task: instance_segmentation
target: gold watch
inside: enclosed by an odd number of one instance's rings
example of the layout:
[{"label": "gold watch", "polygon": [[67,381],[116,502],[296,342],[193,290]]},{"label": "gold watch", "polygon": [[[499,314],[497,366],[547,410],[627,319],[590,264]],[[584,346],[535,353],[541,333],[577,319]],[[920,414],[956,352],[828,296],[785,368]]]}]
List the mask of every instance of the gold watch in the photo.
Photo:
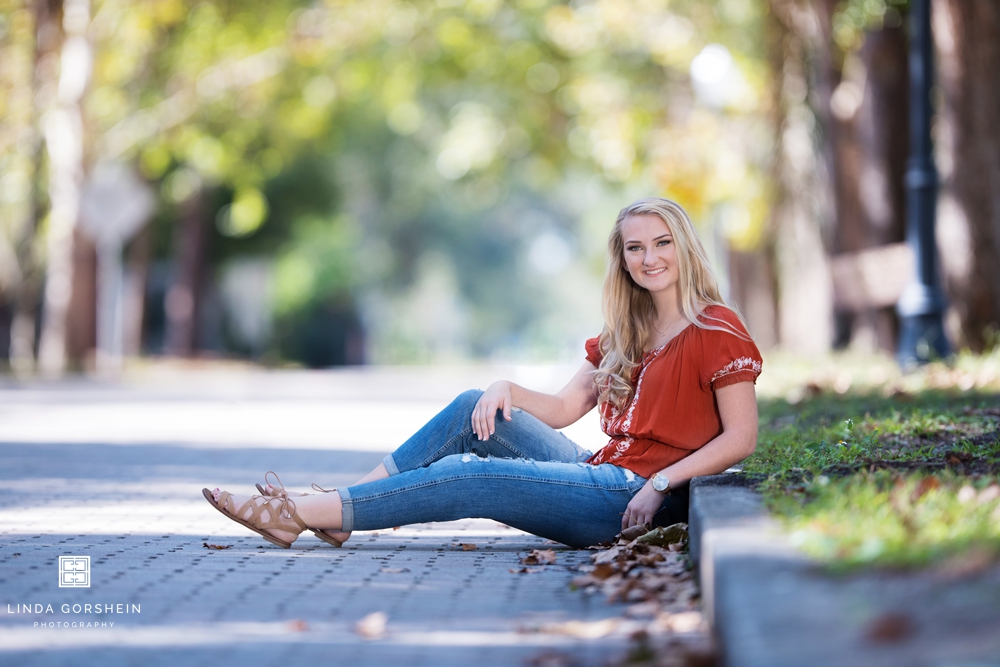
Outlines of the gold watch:
[{"label": "gold watch", "polygon": [[668,494],[670,493],[670,484],[668,478],[660,472],[656,472],[651,478],[654,490]]}]

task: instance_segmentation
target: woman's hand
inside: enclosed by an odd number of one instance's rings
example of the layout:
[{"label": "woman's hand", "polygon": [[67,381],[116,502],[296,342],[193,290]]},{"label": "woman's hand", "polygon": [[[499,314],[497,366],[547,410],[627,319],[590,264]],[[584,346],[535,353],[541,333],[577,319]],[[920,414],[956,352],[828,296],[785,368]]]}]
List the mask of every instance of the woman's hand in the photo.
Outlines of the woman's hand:
[{"label": "woman's hand", "polygon": [[502,410],[504,419],[510,422],[511,416],[512,401],[510,383],[506,381],[498,381],[490,385],[482,395],[473,410],[471,420],[472,427],[479,440],[487,440],[495,431],[495,419],[498,410]]},{"label": "woman's hand", "polygon": [[637,525],[645,524],[651,528],[654,516],[661,507],[665,498],[666,494],[653,488],[651,479],[633,497],[627,507],[622,519],[622,530]]}]

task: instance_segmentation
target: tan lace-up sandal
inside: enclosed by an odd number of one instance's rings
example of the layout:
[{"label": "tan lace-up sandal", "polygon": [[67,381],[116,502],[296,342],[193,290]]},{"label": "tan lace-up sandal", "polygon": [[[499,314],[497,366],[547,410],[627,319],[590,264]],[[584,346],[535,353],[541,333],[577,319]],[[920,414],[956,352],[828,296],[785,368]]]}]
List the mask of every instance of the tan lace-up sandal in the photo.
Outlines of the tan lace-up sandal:
[{"label": "tan lace-up sandal", "polygon": [[[272,471],[268,471],[265,475],[265,486],[258,484],[254,485],[263,496],[271,498],[279,498],[302,497],[310,494],[291,492],[285,489],[277,474]],[[343,546],[343,541],[337,539],[326,533],[321,529],[308,528],[316,537],[333,546],[339,548]],[[310,486],[315,490],[322,493],[329,493],[337,490],[336,488],[327,490],[314,483]],[[273,475],[277,484],[271,484],[268,480],[268,475]],[[271,487],[269,492],[267,487]]]},{"label": "tan lace-up sandal", "polygon": [[[209,489],[203,488],[203,495],[210,504],[227,517],[257,533],[273,544],[285,548],[291,548],[291,543],[278,538],[265,531],[271,529],[284,531],[297,535],[309,528],[299,517],[293,500],[287,497],[281,498],[254,495],[238,509],[235,508],[235,502],[229,492],[222,491],[217,502]],[[253,514],[247,519],[243,518],[249,508]],[[268,521],[263,520],[262,513],[267,511]]]}]

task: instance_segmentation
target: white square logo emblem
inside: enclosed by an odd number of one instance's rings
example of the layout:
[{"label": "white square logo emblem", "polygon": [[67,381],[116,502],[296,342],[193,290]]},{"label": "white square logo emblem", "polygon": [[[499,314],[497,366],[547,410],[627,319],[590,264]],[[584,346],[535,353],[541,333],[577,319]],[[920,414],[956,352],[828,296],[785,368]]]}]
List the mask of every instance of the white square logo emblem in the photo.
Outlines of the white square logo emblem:
[{"label": "white square logo emblem", "polygon": [[59,556],[59,587],[73,587],[90,588],[90,556]]}]

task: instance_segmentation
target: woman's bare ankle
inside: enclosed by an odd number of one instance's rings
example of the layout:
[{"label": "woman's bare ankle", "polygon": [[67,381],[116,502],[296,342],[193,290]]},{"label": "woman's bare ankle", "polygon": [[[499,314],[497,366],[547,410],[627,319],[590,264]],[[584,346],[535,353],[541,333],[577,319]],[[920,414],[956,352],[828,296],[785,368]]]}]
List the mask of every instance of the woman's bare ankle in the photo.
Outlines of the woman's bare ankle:
[{"label": "woman's bare ankle", "polygon": [[354,484],[358,485],[375,481],[389,477],[389,474],[384,464],[385,463],[380,463],[377,467],[370,472],[364,477]]},{"label": "woman's bare ankle", "polygon": [[335,536],[342,526],[342,505],[338,492],[329,494],[310,495],[294,499],[299,516],[309,528],[321,530]]}]

